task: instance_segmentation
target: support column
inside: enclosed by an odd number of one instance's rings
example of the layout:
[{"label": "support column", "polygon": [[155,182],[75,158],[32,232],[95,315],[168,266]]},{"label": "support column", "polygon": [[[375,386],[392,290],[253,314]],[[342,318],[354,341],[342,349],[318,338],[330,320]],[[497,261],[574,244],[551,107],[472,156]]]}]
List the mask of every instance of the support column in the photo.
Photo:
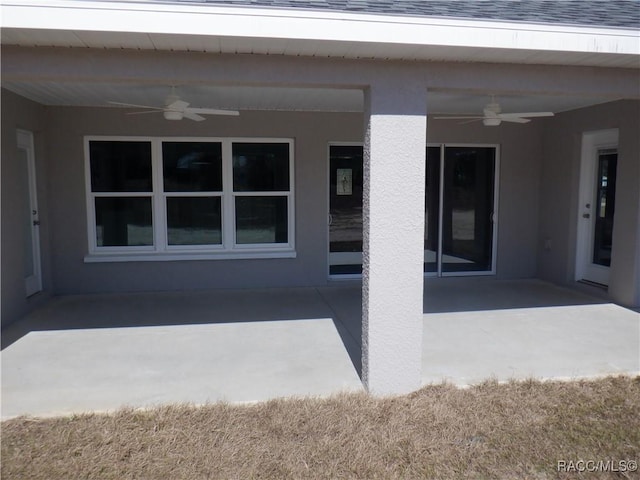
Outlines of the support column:
[{"label": "support column", "polygon": [[633,307],[640,307],[640,138],[637,133],[637,129],[640,122],[640,101],[627,101],[617,116],[620,120],[616,188],[616,195],[611,266],[608,291],[612,300],[623,305]]},{"label": "support column", "polygon": [[417,81],[398,78],[373,85],[365,92],[364,188],[363,199],[364,218],[362,328],[363,381],[369,392],[378,395],[402,394],[417,390],[421,385],[423,318],[423,272],[426,141],[426,87]]}]

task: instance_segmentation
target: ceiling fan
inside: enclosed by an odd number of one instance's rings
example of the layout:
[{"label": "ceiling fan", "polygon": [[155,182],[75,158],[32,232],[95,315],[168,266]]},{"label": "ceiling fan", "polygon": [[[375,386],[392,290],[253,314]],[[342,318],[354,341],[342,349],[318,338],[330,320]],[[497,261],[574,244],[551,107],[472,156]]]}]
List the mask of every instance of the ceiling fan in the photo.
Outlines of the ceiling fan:
[{"label": "ceiling fan", "polygon": [[156,113],[163,113],[165,120],[181,120],[185,118],[195,121],[202,121],[206,119],[201,115],[221,115],[238,116],[240,112],[233,110],[227,110],[208,108],[189,107],[189,103],[182,100],[175,92],[175,87],[172,87],[171,93],[166,98],[163,107],[159,107],[118,102],[109,101],[108,103],[119,106],[140,108],[147,109],[144,111],[127,113],[130,115]]},{"label": "ceiling fan", "polygon": [[521,123],[526,123],[530,122],[530,118],[539,117],[549,117],[554,116],[554,112],[530,112],[508,113],[503,113],[500,106],[492,95],[491,102],[486,105],[483,110],[483,115],[470,115],[450,116],[434,117],[435,119],[454,120],[469,120],[466,122],[461,122],[464,124],[478,121],[482,121],[485,126],[499,126],[502,122]]}]

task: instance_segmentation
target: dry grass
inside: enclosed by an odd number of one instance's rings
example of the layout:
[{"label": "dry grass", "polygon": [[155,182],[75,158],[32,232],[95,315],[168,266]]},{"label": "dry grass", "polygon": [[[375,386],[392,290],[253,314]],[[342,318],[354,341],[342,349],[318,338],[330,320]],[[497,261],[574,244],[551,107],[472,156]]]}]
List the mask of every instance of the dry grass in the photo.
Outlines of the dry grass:
[{"label": "dry grass", "polygon": [[123,410],[111,415],[86,414],[70,418],[40,419],[19,418],[2,423],[2,479],[149,479],[352,478],[367,479],[472,478],[476,479],[637,478],[637,473],[597,474],[557,473],[557,460],[640,460],[640,378],[620,378],[564,383],[530,381],[500,385],[492,381],[463,391],[448,385],[432,386],[407,396],[379,400],[363,395],[342,395],[327,399],[291,399],[246,406],[219,404],[204,407],[172,406],[145,411]]}]

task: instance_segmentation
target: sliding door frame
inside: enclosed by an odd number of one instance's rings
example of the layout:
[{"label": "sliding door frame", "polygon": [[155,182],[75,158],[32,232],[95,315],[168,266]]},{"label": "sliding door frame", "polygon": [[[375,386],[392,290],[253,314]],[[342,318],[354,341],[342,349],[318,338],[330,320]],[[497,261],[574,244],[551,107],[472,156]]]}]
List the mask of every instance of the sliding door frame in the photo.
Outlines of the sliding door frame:
[{"label": "sliding door frame", "polygon": [[[428,278],[466,276],[487,276],[496,275],[497,264],[498,229],[499,207],[500,161],[500,144],[470,143],[428,143],[426,147],[436,147],[440,149],[438,207],[437,272],[425,272],[424,276]],[[444,200],[444,175],[445,151],[447,147],[478,148],[493,148],[495,152],[494,159],[494,179],[492,214],[491,225],[492,223],[491,269],[482,271],[454,272],[442,272],[442,255],[443,233],[442,228],[444,212],[443,204]],[[330,190],[331,174],[331,146],[363,146],[363,142],[328,142],[326,156],[327,160],[326,167],[327,190],[326,197],[327,227],[326,233],[327,247],[327,278],[334,280],[351,280],[363,278],[361,274],[330,274],[331,265],[330,256],[330,228],[331,194]],[[425,217],[425,222],[429,221]]]},{"label": "sliding door frame", "polygon": [[[438,227],[438,265],[437,272],[429,273],[425,273],[425,277],[448,277],[471,276],[487,276],[496,275],[497,267],[498,224],[499,212],[500,144],[468,143],[428,143],[427,147],[440,147],[440,169]],[[442,257],[443,233],[442,229],[444,212],[444,197],[445,151],[447,147],[478,148],[493,148],[495,152],[494,159],[494,181],[492,215],[491,221],[492,225],[491,269],[482,271],[454,272],[446,272],[442,271]]]}]

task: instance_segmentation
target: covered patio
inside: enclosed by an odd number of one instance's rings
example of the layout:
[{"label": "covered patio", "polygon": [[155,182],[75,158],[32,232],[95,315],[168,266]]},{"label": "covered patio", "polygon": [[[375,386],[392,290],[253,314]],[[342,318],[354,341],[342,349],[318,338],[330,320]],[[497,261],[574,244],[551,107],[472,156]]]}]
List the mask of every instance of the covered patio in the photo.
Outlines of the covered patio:
[{"label": "covered patio", "polygon": [[[59,296],[2,332],[2,419],[23,415],[39,416],[113,410],[126,405],[137,408],[167,403],[250,402],[285,396],[324,396],[341,392],[364,391],[361,381],[361,282],[335,282],[327,287],[229,290]],[[422,363],[422,385],[447,381],[463,386],[487,379],[565,379],[640,373],[640,315],[596,296],[535,280],[502,280],[470,278],[425,279]]]}]

